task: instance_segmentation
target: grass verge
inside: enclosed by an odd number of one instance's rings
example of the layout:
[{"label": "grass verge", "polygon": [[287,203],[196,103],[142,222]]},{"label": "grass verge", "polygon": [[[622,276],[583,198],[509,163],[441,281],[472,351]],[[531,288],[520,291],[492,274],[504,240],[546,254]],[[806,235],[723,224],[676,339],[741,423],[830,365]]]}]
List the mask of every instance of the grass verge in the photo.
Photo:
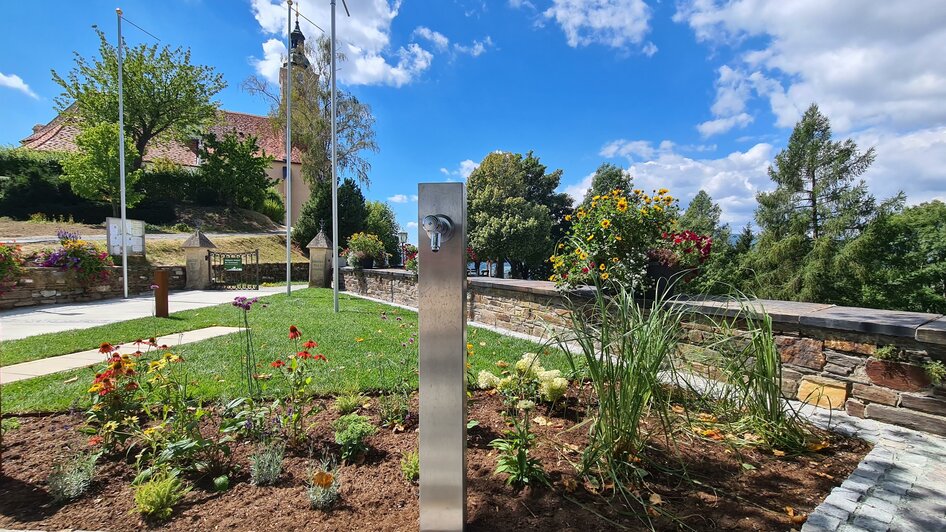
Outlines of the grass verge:
[{"label": "grass verge", "polygon": [[[275,374],[263,383],[263,395],[275,395],[284,385],[270,365],[274,359],[296,352],[288,337],[288,327],[295,324],[302,332],[304,341],[310,338],[320,344],[312,353],[323,353],[329,361],[321,364],[312,388],[315,394],[328,394],[390,390],[405,382],[417,388],[417,313],[345,295],[341,296],[341,313],[332,312],[332,291],[327,289],[305,289],[294,292],[290,299],[283,294],[266,297],[267,308],[254,307],[249,314],[259,361],[258,374]],[[234,334],[172,348],[173,353],[183,356],[195,396],[206,400],[246,395],[241,375],[242,336]],[[85,368],[3,385],[1,409],[3,413],[38,411],[60,411],[72,408],[85,408],[88,404],[87,390],[98,368]],[[496,361],[517,359],[522,353],[539,351],[541,347],[535,343],[472,327],[468,331],[468,342],[473,345],[473,355],[469,358],[474,374],[483,369],[494,369]],[[104,341],[119,341],[111,332],[124,334],[124,341],[154,334],[145,329],[147,321],[140,324],[141,330],[135,328],[134,321],[89,329],[93,347]],[[229,305],[194,311],[207,313],[181,322],[194,323],[205,319],[223,325],[236,325],[242,311]],[[543,358],[543,365],[549,369],[566,369],[567,361],[556,349]]]}]

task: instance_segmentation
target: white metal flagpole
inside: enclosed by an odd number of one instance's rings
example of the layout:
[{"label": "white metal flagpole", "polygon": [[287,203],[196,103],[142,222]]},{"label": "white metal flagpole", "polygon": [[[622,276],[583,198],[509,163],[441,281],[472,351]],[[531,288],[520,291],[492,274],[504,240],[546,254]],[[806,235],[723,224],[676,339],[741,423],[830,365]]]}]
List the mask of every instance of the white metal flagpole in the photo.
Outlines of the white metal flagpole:
[{"label": "white metal flagpole", "polygon": [[124,298],[128,298],[128,261],[126,245],[127,235],[125,176],[125,153],[123,103],[123,58],[122,27],[122,9],[117,7],[118,37],[117,57],[118,61],[118,120],[120,172],[121,243],[122,259],[122,270]]},{"label": "white metal flagpole", "polygon": [[293,72],[291,40],[292,26],[291,13],[293,0],[287,0],[287,60],[286,93],[286,170],[285,182],[286,190],[286,278],[287,286],[286,290],[287,296],[291,294],[291,225],[292,191],[291,124],[291,105]]},{"label": "white metal flagpole", "polygon": [[339,312],[339,275],[338,244],[339,240],[338,233],[338,209],[337,190],[338,186],[336,156],[337,133],[336,128],[336,24],[335,20],[336,0],[331,0],[331,124],[331,133],[332,137],[331,150],[332,174],[332,220],[333,270],[333,298],[334,312]]}]

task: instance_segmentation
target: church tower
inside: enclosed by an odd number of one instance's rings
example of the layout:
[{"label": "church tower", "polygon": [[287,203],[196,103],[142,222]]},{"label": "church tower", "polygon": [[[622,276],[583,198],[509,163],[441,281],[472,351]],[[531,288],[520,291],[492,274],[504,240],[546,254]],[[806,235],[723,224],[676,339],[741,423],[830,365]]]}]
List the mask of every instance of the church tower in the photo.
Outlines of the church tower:
[{"label": "church tower", "polygon": [[[298,5],[297,7],[295,27],[290,36],[290,47],[288,63],[292,65],[294,69],[298,68],[304,70],[309,70],[310,64],[305,54],[305,37],[299,26],[298,17]],[[286,77],[288,70],[288,65],[285,61],[280,69],[279,78],[282,97],[285,100],[285,93]],[[301,72],[297,72],[293,80],[294,85],[303,83],[303,77]]]}]

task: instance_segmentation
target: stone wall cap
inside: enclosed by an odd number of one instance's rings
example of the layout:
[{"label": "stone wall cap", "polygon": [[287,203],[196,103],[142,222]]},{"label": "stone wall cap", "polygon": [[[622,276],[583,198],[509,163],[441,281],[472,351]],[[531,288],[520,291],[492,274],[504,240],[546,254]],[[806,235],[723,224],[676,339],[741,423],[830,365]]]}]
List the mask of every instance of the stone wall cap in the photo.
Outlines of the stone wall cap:
[{"label": "stone wall cap", "polygon": [[800,325],[862,333],[879,334],[889,336],[915,338],[918,328],[932,321],[939,319],[943,315],[922,313],[853,307],[834,306],[799,317]]},{"label": "stone wall cap", "polygon": [[332,248],[331,240],[325,235],[324,231],[320,231],[308,244],[307,247],[308,249],[321,248]]},{"label": "stone wall cap", "polygon": [[182,244],[182,248],[186,249],[189,248],[203,248],[212,249],[217,247],[213,244],[211,240],[198,229]]},{"label": "stone wall cap", "polygon": [[946,317],[942,317],[930,321],[918,327],[916,331],[915,339],[920,342],[931,343],[946,345]]}]

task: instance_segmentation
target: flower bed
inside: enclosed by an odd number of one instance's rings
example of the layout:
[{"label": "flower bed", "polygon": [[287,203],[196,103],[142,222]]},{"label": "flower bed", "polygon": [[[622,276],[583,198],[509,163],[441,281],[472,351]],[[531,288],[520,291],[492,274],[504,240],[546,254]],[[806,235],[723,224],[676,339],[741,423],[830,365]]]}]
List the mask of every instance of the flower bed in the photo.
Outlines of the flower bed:
[{"label": "flower bed", "polygon": [[[333,510],[311,510],[305,493],[312,465],[324,453],[339,453],[330,425],[339,417],[330,398],[312,401],[320,409],[310,434],[312,456],[308,446],[288,448],[282,473],[271,487],[250,484],[249,458],[257,446],[248,438],[233,444],[234,473],[228,491],[216,494],[208,484],[198,484],[176,508],[173,517],[162,525],[169,530],[253,529],[258,530],[295,530],[305,524],[306,530],[417,530],[418,486],[403,479],[401,458],[417,448],[416,397],[410,401],[410,417],[403,430],[381,429],[368,439],[369,450],[361,462],[339,466],[335,472],[340,481],[340,502]],[[687,431],[683,414],[675,419],[679,430],[675,452],[658,436],[652,440],[651,459],[679,473],[681,464],[687,466],[690,477],[706,484],[701,487],[681,485],[678,473],[654,471],[643,494],[648,506],[675,516],[653,518],[657,530],[676,530],[681,523],[699,530],[785,530],[801,526],[792,522],[784,507],[791,507],[797,516],[808,513],[851,472],[868,447],[860,441],[838,439],[820,453],[795,457],[779,457],[760,449],[735,446]],[[586,392],[573,387],[562,404],[551,412],[537,412],[547,423],[533,425],[539,442],[534,454],[547,473],[552,485],[518,490],[505,485],[504,475],[494,475],[497,454],[488,444],[506,429],[500,395],[476,391],[471,401],[470,417],[480,423],[469,431],[468,470],[468,530],[555,530],[560,529],[615,530],[614,521],[634,530],[648,529],[637,517],[619,514],[620,506],[610,506],[594,487],[577,480],[570,465],[587,442],[584,430],[572,430],[584,411]],[[78,414],[59,414],[50,416],[21,418],[21,426],[3,437],[4,476],[0,480],[0,527],[61,529],[132,530],[154,525],[134,512],[132,479],[137,475],[133,464],[120,455],[101,458],[89,492],[77,501],[53,505],[44,481],[56,457],[87,447],[87,438],[76,431],[85,420]],[[381,421],[377,397],[370,397],[367,408],[358,408],[376,427]],[[200,430],[209,435],[219,429],[216,415],[203,421]]]}]

